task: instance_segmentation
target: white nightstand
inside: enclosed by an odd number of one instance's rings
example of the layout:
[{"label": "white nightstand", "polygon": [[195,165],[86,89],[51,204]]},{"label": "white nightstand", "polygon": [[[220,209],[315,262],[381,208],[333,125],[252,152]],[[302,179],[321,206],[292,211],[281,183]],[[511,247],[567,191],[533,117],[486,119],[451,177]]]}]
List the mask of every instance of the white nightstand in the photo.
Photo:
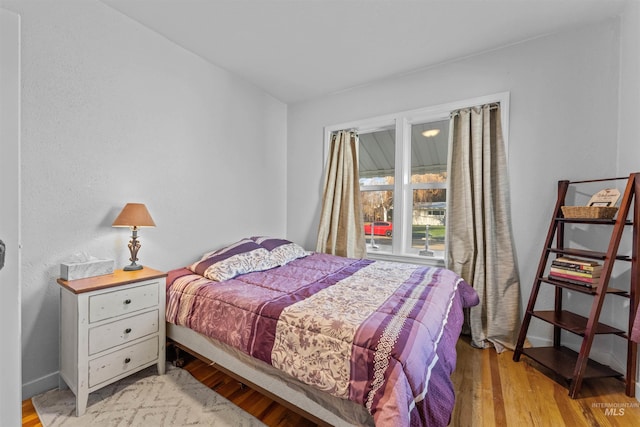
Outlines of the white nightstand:
[{"label": "white nightstand", "polygon": [[159,375],[165,373],[165,288],[166,274],[146,267],[137,271],[118,270],[111,274],[70,281],[59,279],[61,303],[60,314],[60,387],[68,386],[76,395],[76,415],[80,416],[85,412],[89,393],[156,363]]}]

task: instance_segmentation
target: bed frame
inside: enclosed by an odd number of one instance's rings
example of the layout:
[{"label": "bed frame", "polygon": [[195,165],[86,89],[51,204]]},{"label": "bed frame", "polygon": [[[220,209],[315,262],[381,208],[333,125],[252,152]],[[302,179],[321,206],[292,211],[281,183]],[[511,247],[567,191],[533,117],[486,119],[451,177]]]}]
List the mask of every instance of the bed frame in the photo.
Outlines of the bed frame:
[{"label": "bed frame", "polygon": [[353,403],[327,395],[323,397],[314,392],[301,382],[278,371],[274,368],[266,364],[258,368],[249,362],[250,357],[243,354],[234,354],[223,345],[217,346],[214,341],[190,329],[167,322],[166,326],[167,336],[167,350],[172,346],[185,351],[201,360],[214,366],[221,371],[242,383],[256,390],[287,408],[321,426],[351,426],[356,425],[327,408],[332,406],[332,400],[337,400],[342,402],[341,406],[359,412],[361,417],[369,416],[368,420],[356,422],[359,425],[367,423],[373,425],[373,419],[364,408]]}]

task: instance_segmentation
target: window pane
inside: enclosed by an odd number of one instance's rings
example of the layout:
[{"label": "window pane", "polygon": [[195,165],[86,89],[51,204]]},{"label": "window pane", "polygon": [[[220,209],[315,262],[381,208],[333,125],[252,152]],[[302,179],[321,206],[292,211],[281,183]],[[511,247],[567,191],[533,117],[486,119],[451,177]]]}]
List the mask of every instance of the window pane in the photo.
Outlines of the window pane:
[{"label": "window pane", "polygon": [[439,258],[444,259],[446,192],[449,120],[443,120],[427,123],[413,124],[411,128],[411,183],[413,188],[411,205],[412,213],[412,222],[409,252],[423,256]]},{"label": "window pane", "polygon": [[393,185],[394,181],[395,141],[395,129],[391,128],[363,134],[359,134],[359,160],[360,186],[375,185]]},{"label": "window pane", "polygon": [[448,150],[448,142],[449,120],[443,120],[434,122],[412,125],[411,136],[411,183],[421,183],[444,182],[446,178]]},{"label": "window pane", "polygon": [[415,253],[420,255],[444,259],[445,243],[446,190],[442,189],[419,189],[413,191],[412,227],[411,248],[410,252]]},{"label": "window pane", "polygon": [[393,230],[393,191],[361,191],[361,199],[365,224],[364,229],[367,246],[367,251],[376,250],[380,251],[391,252],[392,248]]}]

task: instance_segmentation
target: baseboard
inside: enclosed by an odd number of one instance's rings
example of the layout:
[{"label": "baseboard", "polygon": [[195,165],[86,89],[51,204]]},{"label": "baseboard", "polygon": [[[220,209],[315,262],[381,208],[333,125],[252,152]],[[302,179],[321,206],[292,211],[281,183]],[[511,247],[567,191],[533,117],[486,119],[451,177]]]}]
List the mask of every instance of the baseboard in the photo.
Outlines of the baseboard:
[{"label": "baseboard", "polygon": [[624,374],[625,374],[626,370],[626,357],[624,360],[620,360],[620,359],[617,354],[613,353],[609,353],[609,366],[613,369]]},{"label": "baseboard", "polygon": [[59,387],[59,374],[56,370],[56,372],[50,374],[29,382],[23,383],[22,388],[22,400],[29,399],[34,396]]},{"label": "baseboard", "polygon": [[530,342],[533,347],[537,347],[548,346],[552,344],[552,342],[550,339],[533,336],[527,336],[527,340]]}]

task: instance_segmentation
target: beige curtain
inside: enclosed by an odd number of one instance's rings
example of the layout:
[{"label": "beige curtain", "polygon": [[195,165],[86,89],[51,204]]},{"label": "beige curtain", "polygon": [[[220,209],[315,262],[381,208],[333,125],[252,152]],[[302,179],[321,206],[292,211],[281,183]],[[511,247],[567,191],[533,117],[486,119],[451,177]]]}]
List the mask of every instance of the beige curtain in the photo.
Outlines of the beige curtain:
[{"label": "beige curtain", "polygon": [[331,136],[330,151],[324,180],[323,203],[321,214],[316,251],[325,253],[354,258],[365,258],[366,252],[363,218],[360,199],[358,160],[358,137],[355,132],[347,131],[340,131]]},{"label": "beige curtain", "polygon": [[475,288],[480,298],[480,303],[467,312],[473,346],[481,348],[494,346],[499,353],[506,348],[514,349],[520,323],[520,283],[511,229],[509,190],[505,150],[501,127],[500,105],[494,104],[459,110],[452,113],[450,124],[450,134],[452,150],[448,200],[447,239],[448,245],[448,268],[456,272]]}]

